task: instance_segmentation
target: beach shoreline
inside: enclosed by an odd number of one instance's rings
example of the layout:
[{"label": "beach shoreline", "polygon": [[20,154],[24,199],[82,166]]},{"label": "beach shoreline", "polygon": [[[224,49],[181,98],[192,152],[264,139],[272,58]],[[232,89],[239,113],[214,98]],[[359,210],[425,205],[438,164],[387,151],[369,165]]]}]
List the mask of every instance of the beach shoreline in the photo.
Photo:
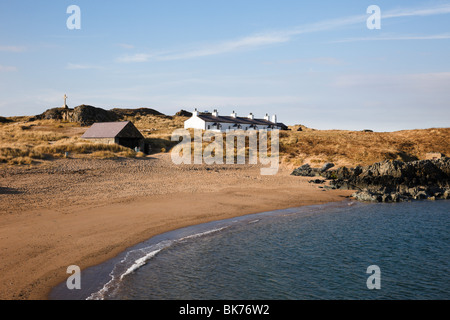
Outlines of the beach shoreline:
[{"label": "beach shoreline", "polygon": [[271,220],[275,222],[292,216],[301,216],[307,219],[314,215],[326,214],[330,212],[344,208],[359,206],[364,207],[368,205],[350,198],[345,200],[316,205],[310,205],[250,214],[189,226],[159,234],[133,246],[122,252],[113,258],[94,266],[87,268],[80,273],[81,286],[79,290],[69,290],[65,280],[53,288],[48,296],[48,300],[108,300],[120,287],[124,277],[139,270],[149,263],[157,255],[166,250],[176,249],[177,245],[190,240],[207,237],[209,242],[209,236],[224,232],[234,234],[235,228]]},{"label": "beach shoreline", "polygon": [[2,169],[2,183],[0,225],[1,252],[0,273],[1,300],[48,300],[51,290],[70,276],[66,271],[68,266],[77,265],[83,270],[110,260],[128,249],[157,235],[189,226],[251,214],[283,209],[342,201],[354,192],[349,190],[324,190],[308,182],[309,178],[290,176],[291,168],[281,168],[276,176],[261,176],[258,165],[173,166],[169,154],[160,154],[145,159],[105,160],[62,159],[46,166],[32,168]]}]

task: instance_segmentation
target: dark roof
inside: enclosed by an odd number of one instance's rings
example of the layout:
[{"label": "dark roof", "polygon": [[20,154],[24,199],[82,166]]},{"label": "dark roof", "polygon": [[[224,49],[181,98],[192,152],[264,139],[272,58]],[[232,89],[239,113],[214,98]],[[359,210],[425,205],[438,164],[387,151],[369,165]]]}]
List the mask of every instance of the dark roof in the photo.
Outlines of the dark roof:
[{"label": "dark roof", "polygon": [[287,130],[288,128],[288,126],[283,123],[277,123],[277,127],[278,126],[284,130]]},{"label": "dark roof", "polygon": [[83,134],[82,138],[86,139],[101,138],[137,138],[142,139],[144,138],[137,128],[129,120],[124,122],[111,122],[95,123]]},{"label": "dark roof", "polygon": [[235,123],[244,124],[266,125],[274,125],[274,123],[270,121],[263,119],[253,119],[242,117],[222,116],[218,116],[216,117],[211,114],[199,113],[198,117],[203,120],[209,122]]}]

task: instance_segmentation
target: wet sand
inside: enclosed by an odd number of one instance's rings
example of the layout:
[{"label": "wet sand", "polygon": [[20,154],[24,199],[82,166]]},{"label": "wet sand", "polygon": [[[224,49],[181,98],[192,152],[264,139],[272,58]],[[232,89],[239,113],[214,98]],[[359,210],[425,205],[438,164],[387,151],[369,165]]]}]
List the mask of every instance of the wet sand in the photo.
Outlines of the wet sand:
[{"label": "wet sand", "polygon": [[78,265],[83,269],[105,262],[134,245],[162,233],[188,226],[250,214],[294,207],[340,201],[351,195],[353,191],[319,189],[318,185],[307,183],[311,178],[290,176],[292,168],[281,168],[276,176],[261,176],[259,165],[217,165],[211,166],[185,165],[177,166],[171,163],[170,154],[162,154],[142,159],[105,160],[79,159],[63,159],[33,167],[0,168],[0,299],[47,299],[52,288],[67,279],[67,266]]}]

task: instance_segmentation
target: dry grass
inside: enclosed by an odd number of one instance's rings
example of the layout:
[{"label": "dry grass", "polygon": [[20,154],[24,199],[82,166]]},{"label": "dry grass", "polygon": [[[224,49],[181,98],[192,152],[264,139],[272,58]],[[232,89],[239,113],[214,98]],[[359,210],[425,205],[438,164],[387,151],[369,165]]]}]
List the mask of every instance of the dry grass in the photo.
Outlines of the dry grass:
[{"label": "dry grass", "polygon": [[75,124],[71,123],[67,123],[51,120],[44,121],[20,122],[4,124],[0,125],[0,163],[5,163],[11,165],[19,165],[30,164],[44,160],[50,160],[53,158],[63,158],[67,152],[72,156],[82,156],[96,158],[107,159],[121,157],[136,157],[136,152],[130,149],[118,145],[100,144],[96,144],[79,138],[87,128],[82,128]]},{"label": "dry grass", "polygon": [[298,132],[294,131],[283,133],[280,137],[280,153],[283,157],[285,163],[296,165],[307,163],[318,166],[326,162],[333,162],[343,165],[366,165],[385,160],[396,160],[408,161],[426,158],[425,154],[429,152],[439,152],[450,156],[450,128],[434,128],[421,130],[409,130],[394,132],[365,132],[333,130],[314,130]]},{"label": "dry grass", "polygon": [[[405,161],[419,159],[423,159],[428,152],[439,152],[450,156],[450,128],[436,128],[420,130],[409,130],[394,132],[362,132],[339,130],[314,130],[304,126],[293,126],[291,131],[280,131],[280,155],[282,164],[294,167],[308,162],[313,166],[320,166],[327,162],[334,162],[337,166],[344,165],[352,166],[370,164],[388,159],[397,159]],[[65,153],[69,152],[71,156],[79,156],[106,159],[111,159],[121,157],[144,157],[144,153],[137,153],[130,149],[116,145],[95,144],[80,138],[86,129],[74,123],[68,123],[52,120],[28,121],[24,118],[13,118],[15,122],[0,124],[0,163],[17,164],[28,164],[54,158],[64,157]],[[174,116],[149,116],[128,117],[124,119],[132,121],[141,132],[152,147],[152,153],[169,152],[179,142],[171,140],[172,131],[183,127],[186,117]],[[202,152],[208,146],[210,142],[202,142]],[[248,141],[244,152],[247,158],[249,154]],[[192,157],[194,155],[194,142],[191,146]],[[224,148],[226,139],[223,134]],[[189,131],[193,138],[193,130]],[[300,127],[303,131],[296,131]],[[235,156],[237,151],[235,147]]]}]

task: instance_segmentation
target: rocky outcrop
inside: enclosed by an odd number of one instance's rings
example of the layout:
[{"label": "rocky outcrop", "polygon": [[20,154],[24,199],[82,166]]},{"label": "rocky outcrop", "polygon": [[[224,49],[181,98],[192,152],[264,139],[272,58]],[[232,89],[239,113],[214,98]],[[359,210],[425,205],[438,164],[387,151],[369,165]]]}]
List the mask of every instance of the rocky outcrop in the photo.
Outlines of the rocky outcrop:
[{"label": "rocky outcrop", "polygon": [[118,116],[122,118],[128,116],[134,117],[141,116],[155,115],[159,116],[163,116],[165,115],[156,110],[148,108],[127,109],[115,108],[110,111],[114,113]]},{"label": "rocky outcrop", "polygon": [[183,110],[181,110],[175,114],[175,116],[190,117],[192,117],[193,114],[192,113],[182,109]]},{"label": "rocky outcrop", "polygon": [[71,121],[80,123],[81,126],[89,126],[96,122],[112,122],[120,120],[116,113],[99,108],[91,106],[86,105],[82,105],[74,108],[72,117]]},{"label": "rocky outcrop", "polygon": [[58,120],[63,120],[63,116],[67,109],[63,108],[52,108],[45,111],[45,112],[37,116],[38,119],[42,119],[51,120],[49,119]]},{"label": "rocky outcrop", "polygon": [[311,168],[309,164],[306,164],[299,167],[292,172],[291,175],[298,176],[306,176],[313,177],[317,175],[318,175],[318,173],[317,169],[315,169]]},{"label": "rocky outcrop", "polygon": [[99,108],[87,105],[81,105],[73,109],[65,108],[54,108],[46,110],[45,112],[37,116],[38,119],[45,119],[62,120],[79,123],[82,126],[87,126],[91,125],[96,122],[111,122],[119,120],[119,116],[115,112],[109,111]]},{"label": "rocky outcrop", "polygon": [[96,122],[110,122],[119,121],[127,118],[128,117],[137,117],[153,115],[156,116],[169,117],[153,109],[146,108],[130,109],[123,109],[117,108],[110,110],[106,110],[88,105],[80,105],[73,109],[67,108],[54,108],[46,110],[45,112],[37,116],[38,119],[47,119],[62,120],[72,122],[77,122],[83,126],[89,126]]},{"label": "rocky outcrop", "polygon": [[312,177],[317,176],[321,176],[329,169],[335,166],[334,165],[333,163],[325,163],[322,168],[313,168],[308,164],[303,165],[294,170],[291,174],[291,175],[298,176],[307,176]]},{"label": "rocky outcrop", "polygon": [[0,123],[8,123],[13,121],[9,119],[4,117],[0,116]]},{"label": "rocky outcrop", "polygon": [[450,158],[444,157],[440,159],[428,160],[422,160],[407,162],[397,161],[383,161],[369,166],[350,168],[342,167],[335,170],[331,170],[321,171],[321,169],[314,169],[305,165],[293,171],[292,175],[321,176],[331,181],[329,188],[338,189],[355,190],[354,197],[361,201],[394,202],[413,199],[428,199],[432,200],[441,199],[450,199]]}]

